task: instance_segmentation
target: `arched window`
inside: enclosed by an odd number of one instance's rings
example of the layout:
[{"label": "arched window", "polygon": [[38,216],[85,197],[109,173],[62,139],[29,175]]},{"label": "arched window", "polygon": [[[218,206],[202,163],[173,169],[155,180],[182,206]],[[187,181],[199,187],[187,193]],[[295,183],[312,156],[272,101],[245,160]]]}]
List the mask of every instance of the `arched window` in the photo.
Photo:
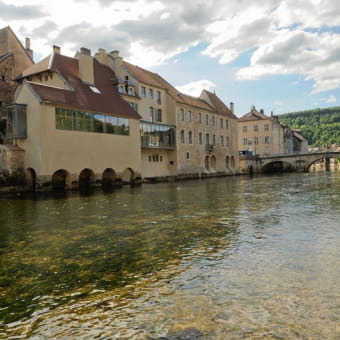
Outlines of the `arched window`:
[{"label": "arched window", "polygon": [[226,156],[225,161],[225,166],[228,170],[230,166],[230,157],[228,156]]},{"label": "arched window", "polygon": [[216,169],[216,158],[214,154],[211,158],[211,167],[212,169]]},{"label": "arched window", "polygon": [[205,156],[205,163],[204,161],[205,165],[205,169],[208,170],[209,170],[210,166],[209,168],[209,156],[207,156],[209,155]]}]

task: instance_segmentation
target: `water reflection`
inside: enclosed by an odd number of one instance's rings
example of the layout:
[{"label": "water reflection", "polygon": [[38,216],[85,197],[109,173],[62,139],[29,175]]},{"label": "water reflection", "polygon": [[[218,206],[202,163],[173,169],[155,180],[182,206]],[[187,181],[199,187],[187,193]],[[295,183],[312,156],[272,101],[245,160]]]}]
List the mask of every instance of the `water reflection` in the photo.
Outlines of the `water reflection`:
[{"label": "water reflection", "polygon": [[[131,188],[125,187],[106,194],[96,191],[91,195],[69,193],[61,197],[36,197],[32,199],[0,200],[0,241],[1,257],[0,290],[0,314],[3,337],[42,335],[51,338],[99,338],[159,339],[163,336],[169,339],[188,335],[213,339],[258,337],[265,338],[336,338],[340,333],[337,325],[339,320],[339,298],[336,287],[340,276],[334,269],[339,266],[340,231],[338,226],[339,178],[338,174],[323,174],[219,179],[150,185]],[[320,307],[325,316],[320,319]]]}]

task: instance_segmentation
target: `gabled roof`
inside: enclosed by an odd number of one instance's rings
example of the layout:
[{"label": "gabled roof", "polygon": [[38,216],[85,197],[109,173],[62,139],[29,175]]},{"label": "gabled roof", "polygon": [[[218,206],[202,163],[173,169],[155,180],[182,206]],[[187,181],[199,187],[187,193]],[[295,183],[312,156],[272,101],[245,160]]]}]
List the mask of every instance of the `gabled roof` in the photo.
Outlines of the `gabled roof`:
[{"label": "gabled roof", "polygon": [[34,64],[32,57],[26,48],[25,48],[9,26],[0,29],[0,55],[3,56],[8,53],[12,53],[14,57],[14,75],[19,74],[23,70],[33,64]]},{"label": "gabled roof", "polygon": [[123,60],[123,64],[127,71],[133,75],[139,82],[150,85],[154,87],[156,87],[166,89],[164,86],[158,79],[159,76],[157,74],[137,66],[131,64]]},{"label": "gabled roof", "polygon": [[170,96],[173,99],[178,103],[196,107],[202,109],[210,111],[214,111],[214,109],[207,103],[204,100],[181,93],[173,86],[158,74],[133,65],[123,60],[123,64],[127,71],[131,74],[140,82],[144,84],[148,85],[165,90]]},{"label": "gabled roof", "polygon": [[93,59],[94,63],[94,86],[98,89],[100,93],[94,92],[89,85],[83,82],[79,76],[79,64],[78,59],[65,56],[55,53],[30,68],[23,73],[22,77],[26,77],[46,71],[58,72],[70,86],[73,90],[58,88],[43,84],[32,82],[28,82],[29,85],[42,102],[55,105],[59,105],[77,109],[86,110],[114,115],[134,119],[141,119],[136,111],[132,109],[128,103],[122,99],[114,85],[112,80],[116,77],[115,73],[108,67]]},{"label": "gabled roof", "polygon": [[39,62],[35,64],[32,65],[26,69],[19,75],[18,75],[16,79],[18,80],[32,75],[38,74],[45,71],[52,70],[50,66],[51,62],[53,58],[54,54],[53,54],[46,57]]},{"label": "gabled roof", "polygon": [[253,108],[250,112],[239,118],[239,121],[246,121],[259,120],[270,119],[271,117],[265,115],[265,114],[254,109]]},{"label": "gabled roof", "polygon": [[216,109],[219,114],[227,116],[230,118],[237,119],[236,115],[233,114],[233,113],[225,104],[217,95],[206,90],[203,90],[203,92],[205,92],[214,108]]},{"label": "gabled roof", "polygon": [[2,55],[0,55],[0,62],[1,62],[10,56],[14,55],[12,54],[14,53],[8,52]]}]

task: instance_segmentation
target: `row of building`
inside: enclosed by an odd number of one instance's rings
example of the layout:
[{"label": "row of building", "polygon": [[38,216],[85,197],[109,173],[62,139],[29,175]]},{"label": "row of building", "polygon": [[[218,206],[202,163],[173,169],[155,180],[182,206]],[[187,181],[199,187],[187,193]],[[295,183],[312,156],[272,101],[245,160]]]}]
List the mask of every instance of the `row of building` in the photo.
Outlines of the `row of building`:
[{"label": "row of building", "polygon": [[204,90],[199,97],[192,97],[180,92],[159,75],[127,62],[120,56],[118,51],[108,52],[101,48],[93,55],[88,48],[81,48],[73,58],[63,55],[60,47],[54,45],[50,55],[34,64],[29,38],[22,45],[9,26],[0,30],[0,114],[7,122],[6,134],[2,137],[3,143],[0,147],[0,171],[9,175],[24,169],[26,183],[35,188],[72,188],[80,185],[85,186],[131,182],[237,174],[247,172],[240,164],[240,155],[262,156],[303,151],[307,144],[300,133],[282,125],[276,116],[268,116],[252,107],[251,111],[240,118],[235,115],[233,102],[228,106],[214,93]]}]

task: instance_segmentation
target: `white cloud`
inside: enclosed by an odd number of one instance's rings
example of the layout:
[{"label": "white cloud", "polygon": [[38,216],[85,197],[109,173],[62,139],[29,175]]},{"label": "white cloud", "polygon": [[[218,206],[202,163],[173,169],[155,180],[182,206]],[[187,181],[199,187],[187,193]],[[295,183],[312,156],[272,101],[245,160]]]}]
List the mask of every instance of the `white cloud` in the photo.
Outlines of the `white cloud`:
[{"label": "white cloud", "polygon": [[330,95],[327,100],[327,103],[335,103],[337,100],[335,96],[334,95]]},{"label": "white cloud", "polygon": [[204,89],[209,91],[213,91],[216,87],[216,85],[212,82],[208,80],[200,80],[192,82],[182,86],[176,86],[176,87],[180,92],[196,97],[198,97]]},{"label": "white cloud", "polygon": [[93,0],[64,0],[54,1],[32,0],[16,0],[14,6],[10,0],[0,0],[0,27],[10,24],[14,31],[22,34],[21,39],[27,36],[32,38],[32,49],[40,55],[50,54],[52,44],[58,44],[66,54],[73,55],[81,46],[90,47],[93,51],[99,48],[120,50],[124,58],[141,66],[148,67],[162,63],[194,46],[205,44],[203,54],[222,63],[231,63],[247,51],[251,56],[249,66],[236,70],[236,80],[259,79],[266,76],[282,74],[301,74],[303,79],[313,81],[313,93],[337,89],[340,84],[340,77],[338,73],[340,66],[340,34],[331,28],[338,27],[340,20],[340,2],[336,0],[262,0],[260,5],[252,0],[217,0],[209,2],[198,0],[187,2],[180,0]]}]

